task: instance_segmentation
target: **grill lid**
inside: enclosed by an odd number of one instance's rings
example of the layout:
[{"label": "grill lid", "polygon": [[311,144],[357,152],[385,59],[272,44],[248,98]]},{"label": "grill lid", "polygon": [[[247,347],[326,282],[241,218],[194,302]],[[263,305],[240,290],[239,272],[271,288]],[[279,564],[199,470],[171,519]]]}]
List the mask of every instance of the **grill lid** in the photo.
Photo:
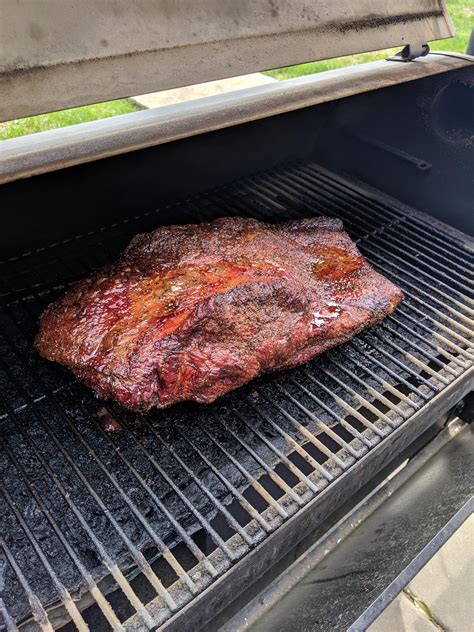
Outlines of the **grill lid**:
[{"label": "grill lid", "polygon": [[3,0],[0,9],[0,89],[0,121],[116,98],[171,88],[293,64],[407,44],[420,45],[430,40],[449,37],[455,33],[443,0],[362,0],[356,3],[346,0],[335,3],[325,0],[256,0],[252,2],[229,0],[137,0],[133,3],[126,0],[88,0],[78,3],[73,0],[49,0],[39,3],[34,0]]}]

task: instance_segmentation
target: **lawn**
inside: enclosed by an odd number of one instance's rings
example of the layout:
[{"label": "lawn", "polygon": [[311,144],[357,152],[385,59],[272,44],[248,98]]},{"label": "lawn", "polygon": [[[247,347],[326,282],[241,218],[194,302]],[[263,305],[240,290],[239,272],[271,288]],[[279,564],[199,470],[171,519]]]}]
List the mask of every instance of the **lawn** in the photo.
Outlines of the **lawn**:
[{"label": "lawn", "polygon": [[69,109],[47,114],[43,114],[22,119],[13,120],[5,123],[0,123],[0,140],[21,136],[55,128],[67,126],[94,120],[132,112],[142,109],[135,102],[130,99],[121,99],[113,101],[105,102],[92,105]]},{"label": "lawn", "polygon": [[[15,120],[5,123],[0,123],[0,140],[24,135],[46,130],[136,111],[141,108],[131,99],[120,99],[112,101]],[[401,48],[390,49],[374,52],[358,54],[268,71],[267,74],[277,79],[291,78],[384,58]],[[447,0],[448,10],[457,30],[456,37],[431,43],[431,49],[436,50],[448,50],[465,53],[471,29],[474,25],[474,7],[471,0]]]}]

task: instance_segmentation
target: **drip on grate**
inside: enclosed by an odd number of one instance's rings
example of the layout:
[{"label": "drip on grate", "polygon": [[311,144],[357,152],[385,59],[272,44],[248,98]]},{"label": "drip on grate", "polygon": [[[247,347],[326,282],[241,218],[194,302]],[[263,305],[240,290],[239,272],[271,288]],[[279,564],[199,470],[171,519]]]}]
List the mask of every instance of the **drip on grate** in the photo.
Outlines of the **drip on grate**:
[{"label": "drip on grate", "polygon": [[[468,244],[425,217],[379,195],[348,184],[312,164],[302,164],[247,179],[165,209],[4,262],[0,334],[1,443],[0,466],[3,503],[0,509],[0,629],[11,629],[14,621],[27,620],[30,614],[46,629],[49,620],[56,629],[70,618],[77,629],[100,624],[100,629],[119,629],[122,622],[134,617],[148,627],[164,622],[324,490],[336,489],[338,479],[468,369],[472,356],[472,253]],[[209,406],[185,404],[139,416],[99,401],[58,366],[42,361],[31,347],[40,311],[71,282],[112,259],[133,234],[156,227],[179,213],[179,222],[202,221],[220,215],[247,215],[270,221],[321,213],[339,216],[370,262],[404,289],[406,297],[399,309],[383,323],[298,369],[262,378]]]}]

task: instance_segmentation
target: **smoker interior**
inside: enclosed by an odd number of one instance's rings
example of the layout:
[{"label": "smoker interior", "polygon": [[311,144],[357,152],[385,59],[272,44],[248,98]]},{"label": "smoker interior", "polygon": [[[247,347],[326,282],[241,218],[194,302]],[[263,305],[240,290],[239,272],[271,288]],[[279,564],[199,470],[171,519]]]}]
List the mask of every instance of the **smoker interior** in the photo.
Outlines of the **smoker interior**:
[{"label": "smoker interior", "polygon": [[[54,628],[83,629],[86,621],[95,629],[145,629],[167,622],[171,630],[185,619],[197,630],[282,555],[336,508],[472,388],[472,297],[473,239],[437,220],[444,217],[442,200],[430,202],[437,170],[451,169],[460,195],[451,198],[452,223],[468,229],[469,172],[463,162],[469,154],[462,141],[441,151],[438,145],[449,142],[417,114],[451,85],[471,85],[472,74],[450,73],[220,132],[7,185],[0,190],[1,207],[6,210],[2,244],[10,256],[2,263],[0,350],[1,427],[0,474],[0,629],[12,629],[14,621],[31,630],[50,621]],[[352,238],[375,267],[405,290],[405,299],[395,314],[373,329],[295,370],[263,377],[208,406],[185,404],[140,416],[98,400],[63,369],[38,357],[32,346],[39,313],[72,282],[113,259],[133,235],[163,224],[203,221],[226,215],[252,216],[269,222],[321,214],[340,217]],[[384,149],[378,161],[365,149],[355,161],[355,136],[347,133],[347,115],[365,122],[371,97],[372,134],[380,133],[379,143],[389,144],[377,122],[382,107],[389,108],[399,100],[412,107],[420,145],[426,148],[429,170]],[[377,180],[380,162],[392,161],[386,186]],[[421,213],[406,203],[412,195],[423,200]],[[119,428],[108,432],[103,420]]]}]

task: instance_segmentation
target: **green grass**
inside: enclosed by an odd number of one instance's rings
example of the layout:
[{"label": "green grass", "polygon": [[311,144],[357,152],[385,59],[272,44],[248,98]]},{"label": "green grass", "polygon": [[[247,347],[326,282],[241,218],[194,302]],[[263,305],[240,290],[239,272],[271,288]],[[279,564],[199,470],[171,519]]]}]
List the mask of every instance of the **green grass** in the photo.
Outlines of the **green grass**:
[{"label": "green grass", "polygon": [[[398,51],[401,47],[383,50],[374,52],[364,53],[282,68],[270,71],[265,74],[281,80],[325,71],[376,60],[384,59],[388,56]],[[456,28],[456,37],[432,42],[430,46],[432,50],[446,50],[465,53],[471,30],[474,26],[474,6],[471,0],[447,0],[448,10]]]},{"label": "green grass", "polygon": [[52,129],[128,113],[142,109],[136,103],[129,99],[120,99],[112,101],[39,115],[22,119],[13,120],[5,123],[0,123],[0,140],[16,137]]},{"label": "green grass", "polygon": [[[130,99],[121,99],[112,101],[15,120],[5,123],[0,123],[0,140],[6,139],[51,129],[136,111],[142,109]],[[399,48],[347,56],[273,70],[265,73],[278,79],[283,79],[301,76],[384,58],[400,49]],[[436,50],[448,50],[458,52],[465,52],[471,29],[474,25],[474,7],[471,0],[447,0],[448,10],[457,30],[456,37],[431,43],[431,49]]]}]

